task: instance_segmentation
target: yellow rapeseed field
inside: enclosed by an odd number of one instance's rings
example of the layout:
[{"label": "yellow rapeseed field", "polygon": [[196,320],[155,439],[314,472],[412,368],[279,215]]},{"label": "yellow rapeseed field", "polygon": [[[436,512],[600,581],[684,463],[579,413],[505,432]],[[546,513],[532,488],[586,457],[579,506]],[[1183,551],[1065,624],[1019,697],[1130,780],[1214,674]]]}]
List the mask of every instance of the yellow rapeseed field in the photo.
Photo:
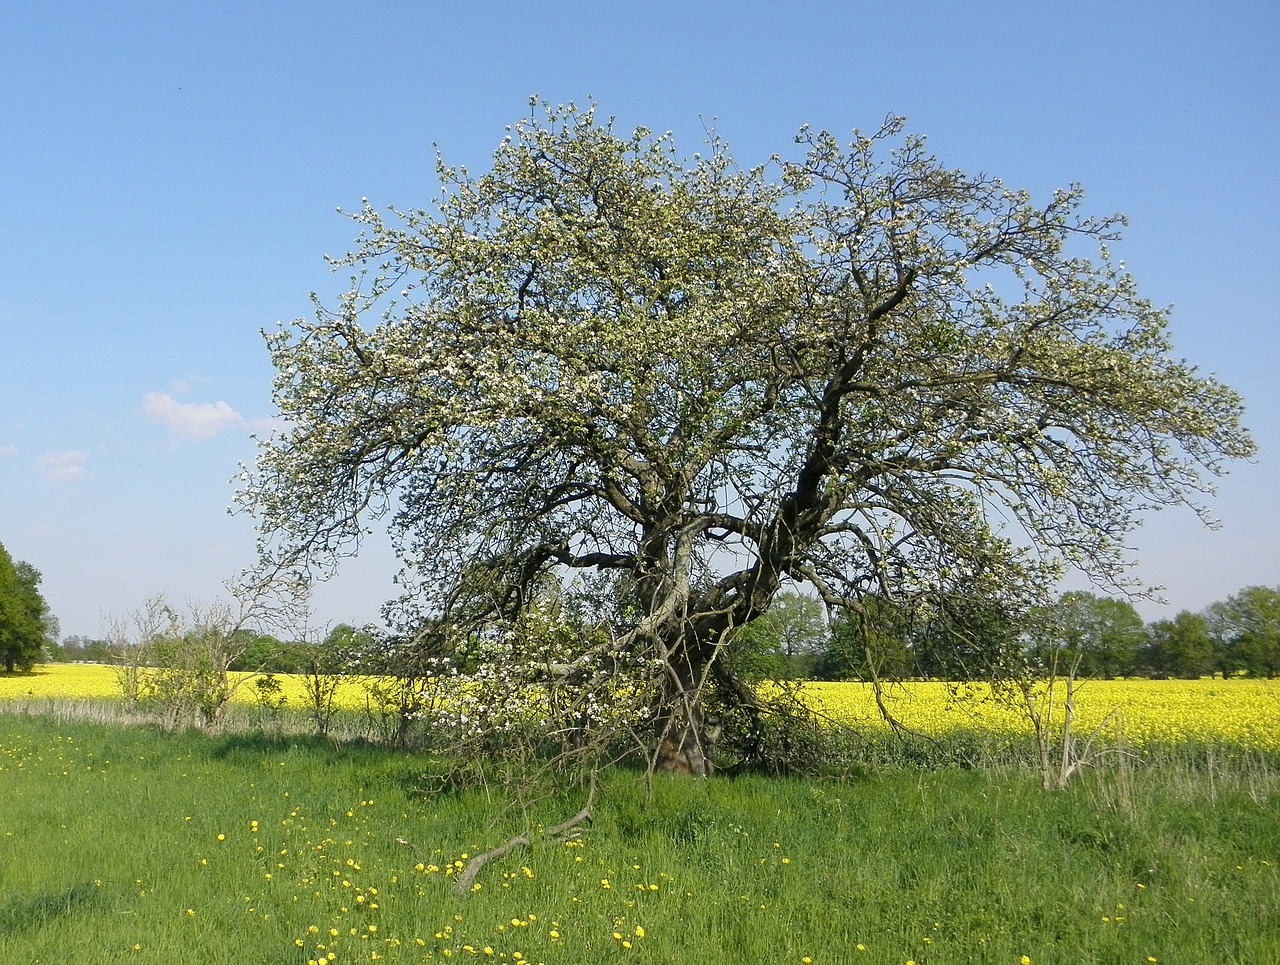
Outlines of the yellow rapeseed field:
[{"label": "yellow rapeseed field", "polygon": [[[1120,734],[1133,745],[1221,742],[1280,753],[1280,680],[1206,679],[1185,681],[1132,679],[1084,681],[1077,686],[1076,731],[1084,736],[1105,721],[1108,736]],[[936,737],[960,729],[1001,736],[1023,735],[1030,729],[1025,711],[1017,702],[981,684],[954,686],[939,682],[909,682],[884,688],[884,702],[891,715],[913,729]],[[114,669],[103,665],[52,664],[27,675],[0,676],[0,700],[29,699],[99,699],[119,697],[120,689]],[[805,699],[835,719],[872,729],[885,727],[870,685],[857,683],[808,683],[801,689]],[[365,683],[355,679],[341,683],[334,706],[350,710],[364,709],[368,693]],[[306,708],[305,678],[278,674],[286,707]],[[257,699],[252,681],[245,681],[232,699],[250,704]]]},{"label": "yellow rapeseed field", "polygon": [[[1084,738],[1100,726],[1108,737],[1121,736],[1132,745],[1222,742],[1280,753],[1280,680],[1228,679],[1202,679],[1194,680],[1091,680],[1077,683],[1075,707],[1075,732]],[[936,737],[960,729],[1010,736],[1028,733],[1030,726],[1025,706],[1011,694],[994,693],[986,684],[950,685],[940,682],[911,682],[884,687],[884,704],[891,715],[913,729]],[[834,718],[868,726],[883,726],[871,685],[856,683],[808,683],[802,691],[806,698]],[[1060,702],[1053,712],[1061,720]]]},{"label": "yellow rapeseed field", "polygon": [[[0,676],[0,699],[100,699],[121,697],[121,689],[116,669],[110,666],[94,664],[51,664],[38,667],[29,675]],[[335,696],[334,706],[343,709],[361,709],[365,706],[366,688],[362,682],[354,679],[340,683]],[[306,678],[298,675],[274,675],[281,685],[286,707],[303,708],[307,704]],[[232,674],[232,681],[238,685],[231,699],[240,703],[255,703],[257,698],[251,674]]]}]

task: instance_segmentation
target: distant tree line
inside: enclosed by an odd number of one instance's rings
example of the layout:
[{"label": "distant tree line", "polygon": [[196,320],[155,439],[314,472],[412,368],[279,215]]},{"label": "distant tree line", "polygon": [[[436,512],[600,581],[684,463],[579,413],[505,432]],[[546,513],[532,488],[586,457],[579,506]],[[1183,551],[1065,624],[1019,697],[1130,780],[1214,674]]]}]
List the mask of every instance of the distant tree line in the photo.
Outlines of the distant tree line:
[{"label": "distant tree line", "polygon": [[[830,622],[819,600],[796,592],[782,593],[767,616],[742,628],[737,670],[750,678],[803,678],[823,680],[861,680],[877,678],[971,679],[1008,665],[1014,655],[1043,664],[1052,655],[1075,666],[1078,678],[1130,677],[1193,678],[1217,674],[1272,678],[1280,676],[1280,587],[1249,586],[1199,612],[1181,611],[1172,617],[1145,623],[1131,602],[1083,591],[1064,592],[1055,602],[1018,621],[958,596],[945,611],[919,615],[885,601],[871,601],[861,623],[848,615]],[[348,624],[339,624],[319,644],[281,640],[269,634],[239,631],[229,671],[308,674],[319,660],[332,662],[332,653],[365,654],[372,638]],[[50,661],[115,662],[120,657],[108,641],[68,635],[61,644],[46,646]]]},{"label": "distant tree line", "polygon": [[1009,655],[1017,653],[1034,666],[1055,659],[1084,679],[1141,676],[1156,678],[1196,678],[1213,674],[1273,678],[1280,676],[1280,587],[1250,586],[1198,612],[1185,611],[1147,624],[1128,600],[1107,597],[1084,591],[1070,591],[1017,623],[999,613],[952,614],[948,621],[933,615],[918,619],[887,604],[873,608],[869,627],[863,628],[846,618],[835,622],[821,651],[814,654],[807,673],[815,679],[835,680],[914,677],[967,680],[988,669],[1008,665]]},{"label": "distant tree line", "polygon": [[867,599],[863,614],[842,616],[829,623],[819,601],[796,593],[783,593],[768,617],[744,629],[739,659],[748,676],[829,680],[903,679],[908,678],[959,680],[997,676],[1016,666],[1045,668],[1052,660],[1081,678],[1147,677],[1156,678],[1195,678],[1212,675],[1274,678],[1280,676],[1280,587],[1249,586],[1199,612],[1181,611],[1172,617],[1145,623],[1131,602],[1084,591],[1064,592],[1051,604],[1018,618],[959,595],[942,608],[921,613],[883,599]]},{"label": "distant tree line", "polygon": [[[365,640],[367,634],[347,624],[338,624],[319,642],[282,640],[272,634],[241,630],[231,634],[226,648],[231,655],[226,662],[228,671],[273,674],[303,674],[311,672],[317,662],[332,663],[332,653],[348,651]],[[51,662],[83,662],[116,664],[122,661],[121,645],[117,642],[72,634],[60,643],[46,646],[47,659]],[[139,663],[144,666],[159,665],[162,661],[158,654],[140,654]],[[189,650],[192,642],[186,641]]]}]

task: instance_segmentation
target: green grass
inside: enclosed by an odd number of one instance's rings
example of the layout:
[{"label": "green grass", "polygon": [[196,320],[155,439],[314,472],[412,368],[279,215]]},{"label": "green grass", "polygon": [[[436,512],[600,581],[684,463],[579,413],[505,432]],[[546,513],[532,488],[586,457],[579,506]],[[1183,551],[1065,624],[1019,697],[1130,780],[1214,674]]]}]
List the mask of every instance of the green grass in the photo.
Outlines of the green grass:
[{"label": "green grass", "polygon": [[883,768],[849,782],[750,779],[658,780],[649,799],[643,781],[622,770],[608,776],[595,808],[596,820],[576,842],[518,850],[484,867],[475,893],[455,899],[445,867],[537,824],[560,821],[582,806],[576,788],[521,809],[499,790],[428,794],[423,758],[370,747],[337,746],[303,738],[216,737],[0,714],[0,962],[296,963],[334,955],[333,961],[613,963],[735,962],[998,963],[1185,963],[1280,963],[1280,777],[1268,762],[1178,763],[1090,773],[1064,793],[1045,794],[1028,771]]}]

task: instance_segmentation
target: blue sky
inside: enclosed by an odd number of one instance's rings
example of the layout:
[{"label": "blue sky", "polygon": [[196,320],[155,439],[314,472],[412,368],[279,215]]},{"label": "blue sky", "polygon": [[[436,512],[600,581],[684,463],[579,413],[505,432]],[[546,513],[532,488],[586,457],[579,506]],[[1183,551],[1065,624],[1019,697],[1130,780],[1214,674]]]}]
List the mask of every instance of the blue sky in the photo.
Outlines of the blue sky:
[{"label": "blue sky", "polygon": [[[105,617],[134,609],[159,590],[176,600],[208,602],[253,555],[252,521],[227,514],[238,464],[254,458],[250,433],[271,426],[271,371],[259,330],[310,313],[309,293],[339,289],[322,256],[346,250],[356,230],[335,208],[425,204],[434,196],[433,145],[478,172],[533,93],[554,102],[594,100],[622,123],[672,131],[688,153],[713,121],[744,165],[787,150],[802,123],[845,134],[901,112],[945,164],[982,171],[1039,194],[1076,180],[1086,185],[1088,211],[1130,215],[1126,242],[1116,248],[1152,301],[1173,305],[1177,351],[1243,392],[1261,456],[1224,479],[1212,508],[1224,526],[1209,532],[1186,512],[1155,513],[1133,540],[1141,578],[1165,586],[1170,606],[1141,605],[1148,618],[1201,607],[1248,584],[1280,585],[1278,346],[1280,287],[1280,6],[1267,2],[757,2],[178,3],[34,2],[0,11],[0,543],[44,572],[44,591],[66,634],[101,635]],[[373,620],[389,595],[394,562],[376,539],[315,597],[317,625]]]}]

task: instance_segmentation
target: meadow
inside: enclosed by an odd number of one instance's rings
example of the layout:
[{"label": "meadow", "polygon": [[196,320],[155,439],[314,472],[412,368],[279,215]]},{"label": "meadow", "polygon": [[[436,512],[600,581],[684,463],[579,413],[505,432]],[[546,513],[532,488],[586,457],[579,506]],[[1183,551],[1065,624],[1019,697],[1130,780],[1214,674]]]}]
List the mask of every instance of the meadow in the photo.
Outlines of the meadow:
[{"label": "meadow", "polygon": [[[884,965],[967,963],[1280,963],[1280,768],[1265,744],[1276,717],[1274,685],[1237,681],[1120,681],[1128,690],[1125,727],[1147,751],[1100,762],[1060,793],[1045,793],[1027,768],[877,763],[841,780],[738,778],[697,782],[615,769],[605,776],[590,823],[564,842],[538,841],[485,865],[464,898],[453,894],[458,873],[474,854],[573,814],[584,802],[580,786],[551,787],[546,797],[524,798],[502,789],[441,790],[433,760],[368,744],[252,729],[212,736],[81,720],[62,712],[70,701],[110,703],[110,693],[90,690],[105,668],[51,667],[31,676],[0,679],[0,843],[0,962],[262,963],[495,961],[508,963],[863,962]],[[989,693],[929,695],[916,685],[890,695],[915,702],[922,728],[958,719],[969,734],[976,717],[1009,709]],[[815,688],[834,713],[861,713],[859,687]],[[1080,707],[1106,693],[1101,683],[1083,688]]]}]

